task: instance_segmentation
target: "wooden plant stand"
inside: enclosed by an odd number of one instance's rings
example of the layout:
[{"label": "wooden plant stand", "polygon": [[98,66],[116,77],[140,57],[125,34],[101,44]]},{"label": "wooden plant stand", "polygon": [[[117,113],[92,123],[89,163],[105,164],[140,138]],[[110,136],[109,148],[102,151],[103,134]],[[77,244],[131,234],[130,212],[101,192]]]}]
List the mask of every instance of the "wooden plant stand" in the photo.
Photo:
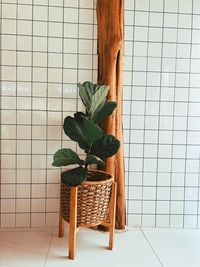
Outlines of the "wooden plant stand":
[{"label": "wooden plant stand", "polygon": [[[70,208],[69,225],[69,258],[71,259],[75,259],[76,253],[76,235],[80,227],[93,227],[98,225],[102,225],[108,227],[109,229],[109,244],[108,249],[112,250],[113,246],[114,237],[115,221],[115,214],[116,198],[116,194],[117,184],[114,182],[112,182],[111,196],[110,200],[109,207],[108,219],[94,224],[85,224],[77,225],[77,206],[78,192],[78,188],[77,186],[73,187],[71,187],[70,194],[70,205],[69,210]],[[62,211],[60,209],[59,222],[59,237],[63,237],[64,235],[64,223],[65,221],[63,217]]]}]

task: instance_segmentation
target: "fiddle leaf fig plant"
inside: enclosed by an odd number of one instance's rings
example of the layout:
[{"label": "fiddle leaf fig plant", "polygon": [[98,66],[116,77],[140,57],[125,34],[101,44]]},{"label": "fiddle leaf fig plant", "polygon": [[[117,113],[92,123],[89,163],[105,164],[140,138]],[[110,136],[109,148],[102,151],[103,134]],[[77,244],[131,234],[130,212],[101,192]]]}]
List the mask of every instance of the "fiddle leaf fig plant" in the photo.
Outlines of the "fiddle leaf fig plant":
[{"label": "fiddle leaf fig plant", "polygon": [[79,147],[84,150],[86,156],[84,160],[79,158],[78,154],[70,149],[63,148],[54,153],[52,165],[57,167],[73,165],[77,167],[63,172],[61,178],[62,182],[71,186],[76,186],[87,180],[88,165],[95,164],[101,168],[104,164],[104,159],[115,155],[119,149],[120,143],[118,139],[111,135],[107,135],[100,127],[97,123],[104,119],[108,116],[111,115],[116,107],[116,103],[107,100],[106,98],[108,93],[109,87],[105,85],[94,84],[88,81],[87,81],[82,84],[78,83],[80,97],[85,107],[85,113],[81,112],[76,112],[73,117],[67,116],[64,121],[63,128],[66,135],[72,140],[78,143]]},{"label": "fiddle leaf fig plant", "polygon": [[99,121],[104,119],[108,116],[112,114],[112,113],[116,107],[116,103],[106,100],[106,97],[108,93],[109,87],[105,85],[92,84],[91,82],[86,82],[82,84],[78,83],[79,89],[79,94],[86,108],[86,114],[89,119],[95,123],[99,122]]}]

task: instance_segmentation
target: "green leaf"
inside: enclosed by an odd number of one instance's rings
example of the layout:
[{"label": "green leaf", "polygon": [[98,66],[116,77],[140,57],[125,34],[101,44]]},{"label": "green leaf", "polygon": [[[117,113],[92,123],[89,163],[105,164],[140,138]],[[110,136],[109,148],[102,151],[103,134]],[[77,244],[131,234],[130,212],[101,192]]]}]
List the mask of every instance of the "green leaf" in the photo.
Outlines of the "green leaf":
[{"label": "green leaf", "polygon": [[78,167],[64,172],[63,174],[62,172],[61,178],[62,182],[68,185],[72,186],[76,186],[80,184],[84,181],[86,180],[87,176],[87,169],[82,167]]},{"label": "green leaf", "polygon": [[99,110],[98,110],[92,114],[91,119],[92,121],[96,123],[104,119],[108,116],[112,114],[117,105],[116,106],[116,102],[114,102],[106,101],[102,108]]},{"label": "green leaf", "polygon": [[87,145],[83,130],[82,131],[82,127],[79,124],[76,119],[71,117],[72,116],[67,116],[64,121],[64,125],[63,126],[65,134],[74,141],[79,143],[80,148],[84,149],[87,148]]},{"label": "green leaf", "polygon": [[101,85],[97,84],[93,84],[92,82],[87,81],[83,83],[83,86],[92,93],[93,96],[99,89]]},{"label": "green leaf", "polygon": [[105,165],[104,161],[103,161],[98,157],[94,155],[88,154],[86,158],[85,163],[86,166],[92,164],[96,164],[98,166],[103,166]]},{"label": "green leaf", "polygon": [[110,135],[104,135],[99,139],[94,142],[90,150],[90,153],[102,159],[113,156],[115,154],[116,154],[120,146],[120,142],[114,136]]},{"label": "green leaf", "polygon": [[82,100],[82,101],[86,108],[88,115],[89,113],[90,118],[91,116],[97,109],[101,109],[104,104],[106,100],[106,97],[108,93],[109,87],[105,85],[101,85],[95,84],[92,83],[87,81],[82,84],[79,83],[78,85],[79,89],[79,94]]},{"label": "green leaf", "polygon": [[103,136],[103,130],[97,125],[83,116],[79,113],[75,113],[75,118],[68,116],[65,118],[63,127],[66,134],[71,139],[79,144],[80,148],[87,150],[90,148],[92,143]]},{"label": "green leaf", "polygon": [[80,159],[78,155],[73,151],[71,149],[67,149],[63,148],[65,149],[60,149],[55,153],[53,157],[53,161],[52,165],[55,166],[59,167],[62,166],[66,166],[74,164],[84,165],[84,161]]},{"label": "green leaf", "polygon": [[88,91],[87,87],[84,86],[85,82],[83,85],[80,83],[78,84],[79,90],[79,95],[81,99],[87,110],[89,110],[90,106],[91,106],[92,96],[92,91],[89,89]]},{"label": "green leaf", "polygon": [[102,108],[105,103],[107,94],[108,94],[108,91],[109,87],[105,85],[101,85],[94,95],[93,94],[91,106],[88,112],[88,113],[92,115],[95,111]]}]

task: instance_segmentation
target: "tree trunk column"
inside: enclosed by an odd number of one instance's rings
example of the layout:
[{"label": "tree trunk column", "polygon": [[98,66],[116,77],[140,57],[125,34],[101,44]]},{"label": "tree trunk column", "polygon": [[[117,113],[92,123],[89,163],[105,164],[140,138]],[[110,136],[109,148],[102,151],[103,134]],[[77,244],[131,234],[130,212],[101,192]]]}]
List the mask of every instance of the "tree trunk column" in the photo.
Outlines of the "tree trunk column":
[{"label": "tree trunk column", "polygon": [[105,170],[113,175],[117,184],[116,216],[116,229],[125,229],[125,195],[124,172],[123,145],[122,120],[122,75],[123,53],[124,31],[123,32],[124,22],[124,0],[97,0],[98,42],[98,84],[106,84],[110,87],[108,95],[108,99],[112,101],[116,101],[117,105],[116,111],[103,123],[103,127],[107,133],[113,135],[120,140],[121,145],[117,155],[107,159],[106,163]]}]

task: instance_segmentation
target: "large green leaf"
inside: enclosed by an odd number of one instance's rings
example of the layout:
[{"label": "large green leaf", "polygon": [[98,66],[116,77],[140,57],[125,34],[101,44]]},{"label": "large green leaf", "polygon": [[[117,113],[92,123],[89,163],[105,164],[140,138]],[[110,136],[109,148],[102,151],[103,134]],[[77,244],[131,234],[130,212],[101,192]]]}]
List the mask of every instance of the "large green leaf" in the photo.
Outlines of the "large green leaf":
[{"label": "large green leaf", "polygon": [[93,84],[93,83],[86,81],[88,82],[86,82],[82,84],[78,83],[79,89],[79,94],[83,102],[86,107],[87,113],[89,114],[90,118],[91,116],[97,109],[101,109],[103,106],[106,100],[106,98],[109,88],[108,86],[104,85]]},{"label": "large green leaf", "polygon": [[96,91],[92,98],[92,101],[91,106],[88,113],[92,115],[95,111],[101,109],[105,103],[107,94],[108,94],[108,91],[109,87],[105,85],[101,85],[98,90],[99,91]]},{"label": "large green leaf", "polygon": [[94,155],[88,154],[86,158],[85,163],[86,166],[92,164],[96,164],[98,166],[103,166],[105,165],[104,161],[103,161],[98,157]]},{"label": "large green leaf", "polygon": [[80,159],[78,155],[73,151],[71,149],[67,149],[63,148],[65,149],[60,149],[55,153],[53,157],[53,161],[52,165],[55,166],[59,167],[62,166],[66,166],[74,164],[84,165],[84,161]]},{"label": "large green leaf", "polygon": [[92,90],[91,92],[90,87],[88,87],[84,86],[85,82],[84,84],[79,83],[78,85],[79,89],[79,95],[81,99],[87,110],[88,111],[91,105],[92,99]]},{"label": "large green leaf", "polygon": [[61,178],[62,182],[68,185],[72,186],[76,186],[80,184],[84,181],[86,180],[87,176],[87,169],[82,167],[78,167],[64,172],[63,174],[62,172]]},{"label": "large green leaf", "polygon": [[74,141],[79,143],[80,148],[85,149],[88,147],[87,144],[85,136],[83,131],[81,125],[80,126],[76,119],[71,117],[72,116],[67,116],[64,121],[64,125],[63,126],[65,134]]},{"label": "large green leaf", "polygon": [[66,135],[74,141],[78,142],[79,145],[81,149],[87,150],[90,148],[92,143],[103,136],[103,130],[97,125],[83,116],[79,113],[76,113],[74,118],[67,116],[64,121],[64,125],[63,125]]},{"label": "large green leaf", "polygon": [[92,94],[93,95],[98,91],[101,85],[97,84],[93,84],[92,82],[87,81],[83,83],[83,85],[87,91],[88,89]]},{"label": "large green leaf", "polygon": [[92,121],[96,123],[104,119],[108,116],[111,115],[116,107],[116,102],[114,102],[106,101],[102,108],[99,110],[98,110],[92,114],[91,119]]},{"label": "large green leaf", "polygon": [[104,135],[99,139],[94,142],[90,150],[90,153],[102,159],[112,156],[117,153],[118,150],[120,146],[120,142],[114,136],[110,135]]}]

